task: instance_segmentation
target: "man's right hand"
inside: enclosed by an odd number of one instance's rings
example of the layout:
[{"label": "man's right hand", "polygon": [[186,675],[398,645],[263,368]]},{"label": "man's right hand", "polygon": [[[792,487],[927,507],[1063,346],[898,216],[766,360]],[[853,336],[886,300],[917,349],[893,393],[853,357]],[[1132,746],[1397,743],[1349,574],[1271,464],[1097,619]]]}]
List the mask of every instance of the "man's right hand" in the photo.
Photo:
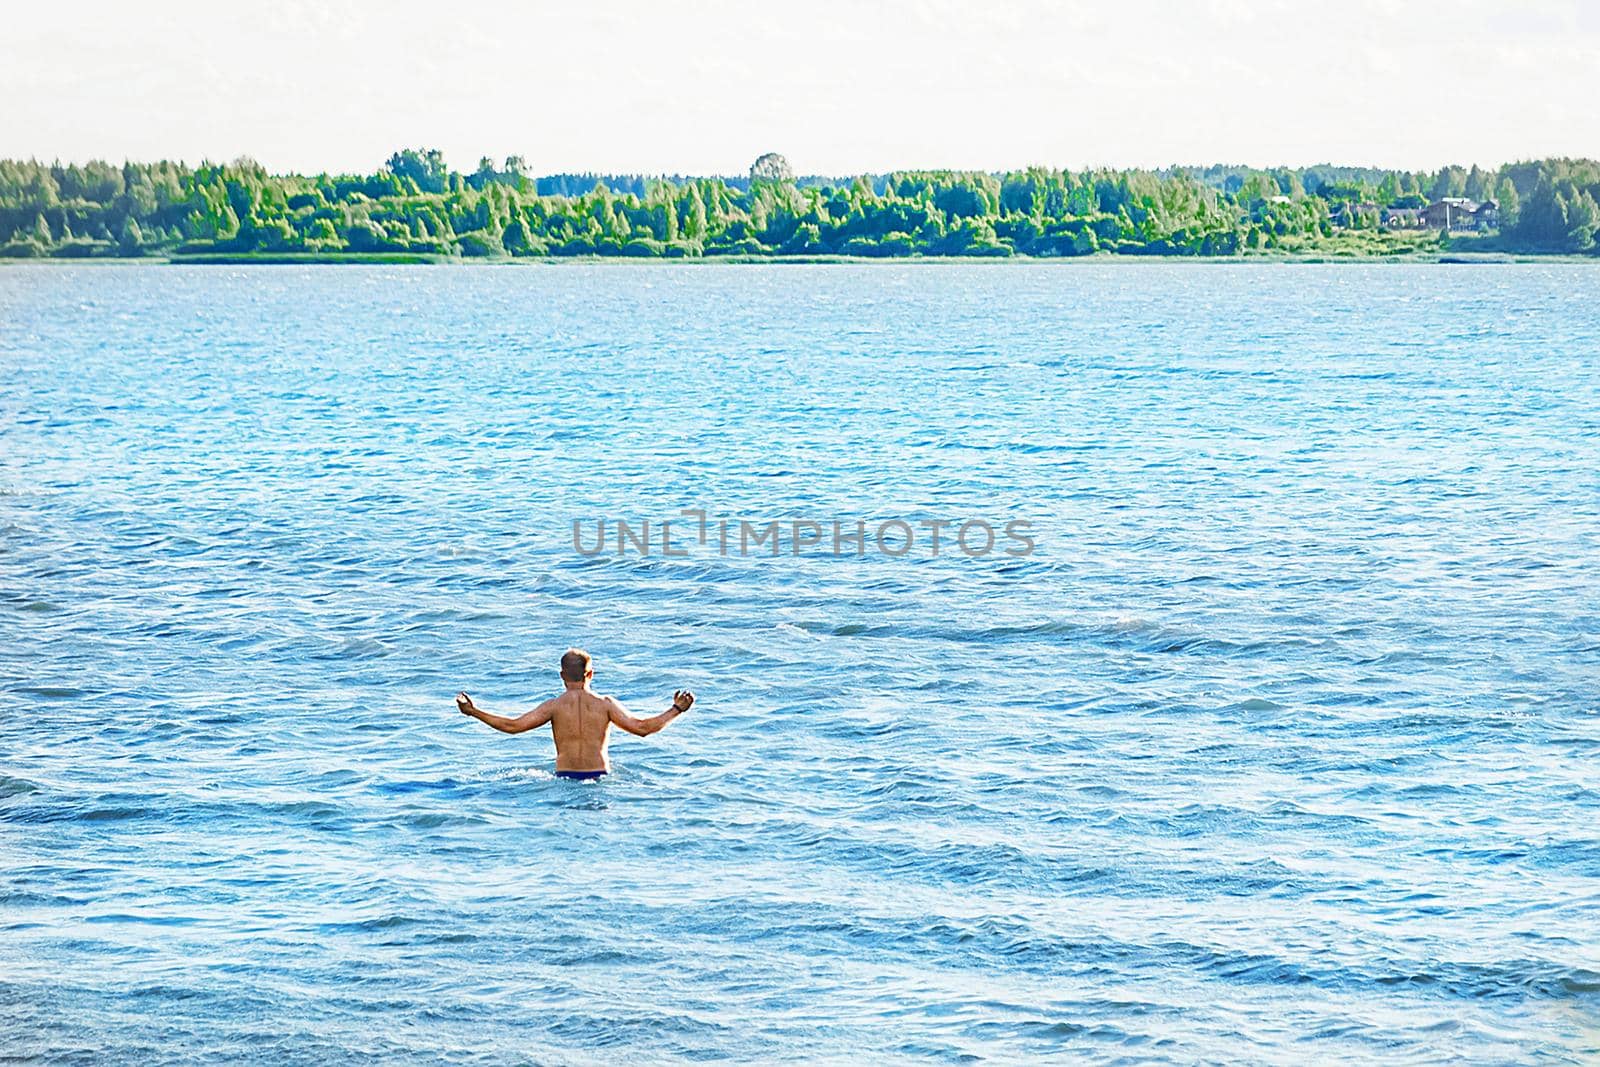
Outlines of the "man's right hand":
[{"label": "man's right hand", "polygon": [[475,706],[471,698],[465,692],[461,692],[456,695],[456,701],[459,711],[464,714],[471,715],[478,710]]},{"label": "man's right hand", "polygon": [[694,694],[690,691],[686,690],[680,690],[675,693],[674,698],[674,707],[680,712],[686,712],[693,704],[695,700]]}]

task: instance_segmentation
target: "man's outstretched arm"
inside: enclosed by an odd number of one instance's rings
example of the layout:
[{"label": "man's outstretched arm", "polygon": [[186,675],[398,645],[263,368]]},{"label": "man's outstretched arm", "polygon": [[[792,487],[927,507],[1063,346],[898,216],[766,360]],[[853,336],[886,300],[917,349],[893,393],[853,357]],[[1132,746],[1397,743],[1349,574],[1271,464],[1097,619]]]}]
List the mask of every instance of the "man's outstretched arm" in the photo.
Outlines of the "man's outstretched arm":
[{"label": "man's outstretched arm", "polygon": [[628,713],[621,703],[613,698],[606,698],[611,722],[630,734],[643,737],[657,732],[691,707],[695,699],[693,693],[687,690],[676,692],[672,707],[657,715],[645,718],[637,718]]},{"label": "man's outstretched arm", "polygon": [[516,718],[496,715],[479,709],[465,692],[457,694],[456,701],[459,711],[507,734],[515,734],[538,728],[548,723],[552,719],[554,700],[548,701]]}]

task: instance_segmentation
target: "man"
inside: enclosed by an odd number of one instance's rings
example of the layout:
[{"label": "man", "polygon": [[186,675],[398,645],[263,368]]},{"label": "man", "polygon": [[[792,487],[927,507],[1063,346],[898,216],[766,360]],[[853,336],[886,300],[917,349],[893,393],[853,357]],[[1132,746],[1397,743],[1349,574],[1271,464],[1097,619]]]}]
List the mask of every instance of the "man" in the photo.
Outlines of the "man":
[{"label": "man", "polygon": [[676,692],[672,707],[658,715],[642,719],[633,717],[615,698],[594,693],[589,687],[593,672],[590,656],[581,650],[569,649],[561,658],[560,673],[565,691],[518,717],[510,718],[481,711],[466,693],[458,693],[456,700],[459,711],[505,733],[515,735],[550,723],[557,752],[555,774],[559,779],[594,780],[608,773],[607,745],[609,728],[612,724],[641,738],[657,732],[693,705],[694,694],[684,689]]}]

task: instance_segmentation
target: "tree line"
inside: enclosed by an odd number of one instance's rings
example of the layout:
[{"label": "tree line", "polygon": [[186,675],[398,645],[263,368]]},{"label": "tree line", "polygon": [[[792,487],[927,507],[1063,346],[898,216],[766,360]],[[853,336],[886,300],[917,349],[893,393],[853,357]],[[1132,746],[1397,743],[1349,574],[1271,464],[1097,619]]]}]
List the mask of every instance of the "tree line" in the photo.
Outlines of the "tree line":
[{"label": "tree line", "polygon": [[437,150],[407,149],[371,175],[273,174],[249,159],[192,167],[175,162],[67,164],[0,159],[0,257],[75,257],[214,254],[403,253],[472,257],[931,256],[1233,255],[1282,251],[1381,252],[1441,246],[1439,233],[1387,231],[1384,210],[1421,207],[1450,197],[1499,201],[1499,233],[1470,239],[1480,248],[1597,255],[1596,230],[1600,223],[1600,162],[1558,158],[1424,173],[1330,166],[1268,169],[1223,166],[1142,170],[1032,168],[1004,173],[924,170],[846,178],[794,177],[780,156],[763,155],[748,177],[530,175],[522,158],[482,159],[473,172],[454,171]]}]

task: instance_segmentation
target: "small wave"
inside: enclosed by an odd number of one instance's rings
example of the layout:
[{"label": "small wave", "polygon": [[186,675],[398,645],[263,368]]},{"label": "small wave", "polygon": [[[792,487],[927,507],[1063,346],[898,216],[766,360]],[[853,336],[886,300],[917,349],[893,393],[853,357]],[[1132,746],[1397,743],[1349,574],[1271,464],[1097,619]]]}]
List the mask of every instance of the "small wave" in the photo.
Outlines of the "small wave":
[{"label": "small wave", "polygon": [[444,812],[419,812],[404,814],[388,820],[388,825],[399,825],[421,830],[427,830],[450,826],[489,825],[491,820],[472,813]]},{"label": "small wave", "polygon": [[156,809],[149,807],[127,807],[116,806],[91,808],[82,811],[65,813],[64,821],[91,822],[112,822],[136,819],[158,814]]},{"label": "small wave", "polygon": [[56,602],[40,599],[35,600],[10,600],[9,605],[13,610],[27,614],[47,614],[60,613],[66,609]]},{"label": "small wave", "polygon": [[40,787],[31,781],[17,777],[0,774],[0,799],[15,796],[23,796],[40,792]]},{"label": "small wave", "polygon": [[1248,698],[1248,699],[1225,706],[1222,710],[1226,712],[1234,711],[1255,712],[1269,712],[1286,710],[1284,705],[1265,698]]},{"label": "small wave", "polygon": [[175,915],[155,912],[145,913],[114,912],[88,915],[83,917],[82,921],[89,924],[125,924],[170,927],[178,927],[198,925],[204,921],[196,917]]},{"label": "small wave", "polygon": [[44,686],[24,685],[11,687],[9,691],[22,695],[42,697],[49,699],[70,699],[85,696],[87,691],[75,687],[61,686]]},{"label": "small wave", "polygon": [[321,933],[331,935],[354,933],[358,934],[380,932],[425,925],[427,920],[418,916],[398,913],[361,920],[351,920],[318,924],[314,929]]}]

